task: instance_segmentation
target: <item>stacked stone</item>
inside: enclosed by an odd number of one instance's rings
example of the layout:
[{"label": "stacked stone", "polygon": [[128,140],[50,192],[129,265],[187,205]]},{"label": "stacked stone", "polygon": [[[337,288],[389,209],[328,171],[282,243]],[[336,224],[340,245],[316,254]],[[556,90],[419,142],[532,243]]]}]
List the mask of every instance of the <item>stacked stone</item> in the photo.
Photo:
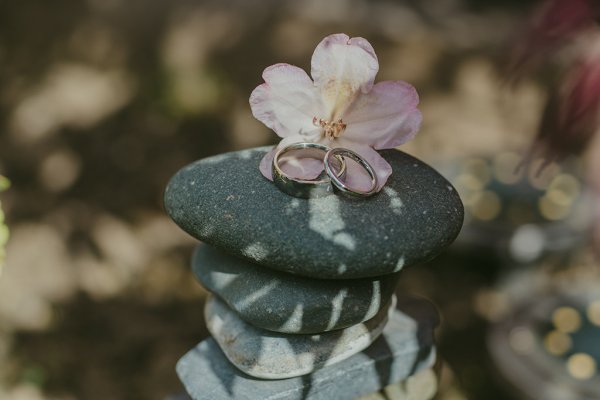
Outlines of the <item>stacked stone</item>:
[{"label": "stacked stone", "polygon": [[380,389],[389,384],[406,378],[436,362],[433,331],[438,322],[437,312],[428,302],[405,295],[393,295],[402,267],[431,259],[454,240],[462,226],[463,206],[453,186],[426,164],[400,151],[390,150],[380,152],[395,171],[381,193],[366,199],[356,199],[334,194],[323,198],[299,199],[282,193],[258,172],[258,164],[269,148],[257,148],[203,159],[180,170],[169,183],[165,196],[166,211],[180,227],[203,242],[195,251],[192,264],[195,275],[212,294],[206,302],[205,319],[212,338],[205,340],[180,360],[177,371],[192,399],[285,399],[302,398],[352,399]]}]

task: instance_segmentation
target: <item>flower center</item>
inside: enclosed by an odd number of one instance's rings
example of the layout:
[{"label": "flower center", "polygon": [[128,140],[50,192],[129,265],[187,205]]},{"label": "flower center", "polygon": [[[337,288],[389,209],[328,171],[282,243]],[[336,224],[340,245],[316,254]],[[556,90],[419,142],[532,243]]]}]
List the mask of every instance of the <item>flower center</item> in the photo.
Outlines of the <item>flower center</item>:
[{"label": "flower center", "polygon": [[336,121],[330,121],[323,119],[318,118],[313,116],[313,124],[318,127],[321,127],[326,138],[332,140],[339,137],[343,133],[346,128],[346,124],[340,118]]}]

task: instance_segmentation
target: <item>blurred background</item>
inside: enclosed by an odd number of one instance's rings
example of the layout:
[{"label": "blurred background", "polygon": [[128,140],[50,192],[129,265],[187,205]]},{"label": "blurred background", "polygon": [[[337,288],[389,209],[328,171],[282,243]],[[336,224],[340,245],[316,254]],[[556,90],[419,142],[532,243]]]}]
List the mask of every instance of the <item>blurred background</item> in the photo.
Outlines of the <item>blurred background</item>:
[{"label": "blurred background", "polygon": [[[438,399],[600,398],[597,367],[600,360],[600,302],[598,264],[590,242],[593,198],[587,185],[589,156],[570,157],[537,173],[538,159],[514,173],[537,132],[557,67],[550,64],[508,86],[503,70],[511,45],[536,2],[532,0],[330,0],[326,1],[76,0],[0,1],[0,173],[10,181],[0,180],[2,210],[10,233],[0,277],[0,399],[159,399],[182,390],[173,368],[178,358],[207,335],[201,310],[205,293],[190,273],[189,260],[195,241],[179,230],[162,210],[162,193],[170,177],[182,166],[209,155],[277,142],[277,137],[251,115],[247,97],[260,82],[263,68],[284,61],[309,70],[311,53],[322,38],[337,31],[369,39],[381,60],[378,80],[405,80],[417,87],[425,120],[418,137],[401,149],[437,167],[459,189],[467,210],[465,226],[458,241],[436,261],[405,270],[400,289],[428,297],[439,307],[444,322],[439,330],[440,354],[444,364]],[[6,226],[0,228],[0,244],[7,240]]]}]

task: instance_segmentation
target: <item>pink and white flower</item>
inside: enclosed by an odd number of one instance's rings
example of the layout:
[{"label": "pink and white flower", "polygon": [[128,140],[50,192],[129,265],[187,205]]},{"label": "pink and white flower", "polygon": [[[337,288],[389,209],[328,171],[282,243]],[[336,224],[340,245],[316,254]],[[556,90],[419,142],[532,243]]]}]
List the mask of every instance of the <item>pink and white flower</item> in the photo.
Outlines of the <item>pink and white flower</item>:
[{"label": "pink and white flower", "polygon": [[[392,172],[390,165],[378,154],[376,150],[395,148],[413,138],[419,129],[422,118],[417,106],[419,101],[417,93],[413,86],[403,81],[385,81],[374,84],[374,80],[379,68],[378,59],[370,43],[362,38],[351,38],[344,34],[334,34],[323,39],[315,49],[311,62],[311,78],[303,69],[287,64],[276,64],[265,69],[263,75],[264,83],[256,88],[250,96],[250,104],[254,116],[283,139],[276,148],[261,160],[260,169],[263,175],[271,180],[271,161],[277,149],[298,142],[309,142],[325,144],[330,147],[344,147],[355,151],[371,164],[377,173],[380,190]],[[365,188],[364,183],[349,169],[347,177],[347,184]],[[313,179],[322,171],[313,168],[304,171],[299,178]]]}]

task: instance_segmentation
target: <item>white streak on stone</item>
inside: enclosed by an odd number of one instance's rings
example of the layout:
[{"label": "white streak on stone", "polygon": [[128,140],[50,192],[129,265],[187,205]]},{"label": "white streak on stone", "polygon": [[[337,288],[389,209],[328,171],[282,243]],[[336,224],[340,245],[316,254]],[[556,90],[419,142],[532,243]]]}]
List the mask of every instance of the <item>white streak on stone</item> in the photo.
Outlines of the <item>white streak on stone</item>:
[{"label": "white streak on stone", "polygon": [[379,281],[373,281],[372,293],[372,297],[366,315],[370,317],[375,315],[379,310],[381,306],[381,289]]},{"label": "white streak on stone", "polygon": [[326,329],[326,331],[332,330],[339,320],[341,316],[343,303],[344,300],[347,295],[347,289],[343,288],[332,300],[332,308],[331,317]]},{"label": "white streak on stone", "polygon": [[385,187],[383,188],[384,192],[388,195],[390,199],[390,203],[389,205],[393,213],[397,214],[398,215],[402,214],[402,211],[403,203],[397,191],[390,187]]},{"label": "white streak on stone", "polygon": [[344,232],[336,233],[333,237],[333,242],[346,248],[350,250],[354,250],[355,248],[355,242],[353,237],[348,233]]},{"label": "white streak on stone", "polygon": [[260,261],[265,258],[268,254],[268,250],[260,242],[256,242],[249,245],[242,250],[242,254],[249,258],[254,259],[252,260]]},{"label": "white streak on stone", "polygon": [[288,319],[280,328],[281,332],[292,333],[296,333],[300,331],[302,327],[303,309],[303,304],[297,304],[294,310]]},{"label": "white streak on stone", "polygon": [[[370,345],[373,341],[370,336],[376,337],[380,335],[388,320],[394,312],[397,303],[397,299],[395,295],[393,295],[386,310],[385,309],[386,315],[383,321],[383,324],[375,330],[370,330],[363,324],[358,324],[352,327],[358,331],[362,331],[363,335],[357,340],[351,341],[346,339],[346,336],[349,336],[350,332],[349,330],[341,330],[341,335],[336,346],[336,350],[343,347],[349,348],[353,348],[353,352],[355,353],[364,349]],[[343,343],[349,343],[347,345]]]},{"label": "white streak on stone", "polygon": [[267,295],[270,291],[274,289],[278,286],[280,282],[273,280],[268,284],[264,286],[255,292],[236,302],[236,308],[242,310],[247,307],[249,307],[253,303],[257,301],[261,298]]},{"label": "white streak on stone", "polygon": [[401,270],[404,266],[405,261],[404,256],[401,256],[398,260],[395,268],[394,268],[393,272],[397,272]]},{"label": "white streak on stone", "polygon": [[218,271],[211,272],[209,277],[211,284],[215,286],[217,289],[221,290],[225,288],[231,284],[239,275],[234,273],[229,273]]},{"label": "white streak on stone", "polygon": [[356,243],[354,238],[346,232],[342,232],[345,228],[345,224],[341,216],[340,209],[340,201],[337,196],[332,195],[321,198],[317,198],[309,199],[309,228],[318,233],[326,239],[351,251],[355,251]]},{"label": "white streak on stone", "polygon": [[291,215],[294,211],[296,209],[300,206],[300,201],[297,199],[292,199],[290,203],[285,207],[285,211],[286,215]]}]

